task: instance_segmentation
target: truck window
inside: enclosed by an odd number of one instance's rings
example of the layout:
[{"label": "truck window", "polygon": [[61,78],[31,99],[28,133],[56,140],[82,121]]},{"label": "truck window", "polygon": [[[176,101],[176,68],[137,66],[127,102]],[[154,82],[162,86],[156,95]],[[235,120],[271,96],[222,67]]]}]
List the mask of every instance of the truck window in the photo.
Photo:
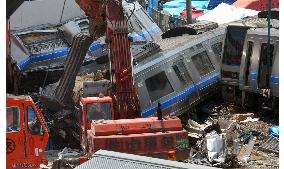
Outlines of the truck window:
[{"label": "truck window", "polygon": [[200,75],[201,76],[203,76],[210,72],[214,70],[214,68],[208,56],[206,51],[204,51],[195,55],[191,58],[194,64]]},{"label": "truck window", "polygon": [[19,108],[17,107],[6,107],[6,132],[10,132],[19,131],[20,129],[19,111]]},{"label": "truck window", "polygon": [[173,92],[173,89],[164,71],[161,72],[145,80],[146,85],[151,101],[153,102],[160,98],[169,94]]},{"label": "truck window", "polygon": [[239,66],[241,62],[241,60],[243,49],[244,42],[247,30],[250,27],[236,26],[228,26],[227,29],[224,47],[224,50],[222,62],[223,64],[230,65]]},{"label": "truck window", "polygon": [[180,81],[183,85],[190,84],[192,83],[192,80],[185,66],[183,61],[182,60],[178,60],[180,61],[175,62],[173,66],[172,67],[175,72],[175,73]]},{"label": "truck window", "polygon": [[41,126],[36,116],[35,112],[31,106],[29,106],[27,107],[28,117],[28,130],[29,134],[36,135],[42,135],[43,133]]},{"label": "truck window", "polygon": [[211,46],[212,49],[214,54],[215,54],[215,56],[217,59],[219,61],[221,57],[222,47],[222,42],[218,42],[212,45]]},{"label": "truck window", "polygon": [[90,122],[92,121],[90,120],[96,120],[103,119],[107,120],[112,119],[111,115],[112,115],[111,107],[111,103],[107,102],[97,102],[95,103],[90,103],[86,105],[87,111],[87,121]]}]

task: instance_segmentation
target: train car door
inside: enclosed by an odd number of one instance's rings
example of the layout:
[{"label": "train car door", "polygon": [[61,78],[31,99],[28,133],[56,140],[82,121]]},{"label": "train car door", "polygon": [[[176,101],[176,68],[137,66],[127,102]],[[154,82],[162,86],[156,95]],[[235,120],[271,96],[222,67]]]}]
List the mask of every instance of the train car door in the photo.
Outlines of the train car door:
[{"label": "train car door", "polygon": [[276,53],[274,58],[273,61],[272,70],[270,78],[270,83],[271,91],[273,96],[279,97],[279,41],[277,40],[275,44],[275,53]]},{"label": "train car door", "polygon": [[165,107],[165,112],[167,112],[171,115],[175,115],[176,116],[181,114],[187,111],[194,102],[199,98],[195,85],[189,72],[186,67],[183,57],[179,57],[167,63],[167,71],[169,75],[171,80],[173,81],[172,85],[175,91],[176,92],[172,95],[163,100],[161,100],[161,104]]},{"label": "train car door", "polygon": [[[193,66],[193,69],[191,69],[196,71],[195,76],[196,86],[199,91],[199,95],[202,100],[203,97],[204,99],[206,95],[217,91],[216,88],[212,87],[212,85],[216,85],[216,84],[219,80],[219,71],[214,67],[214,63],[212,63],[212,56],[209,56],[208,52],[203,48],[199,48],[199,49],[196,54],[192,55],[190,59]],[[215,56],[213,56],[214,58],[215,60]]]},{"label": "train car door", "polygon": [[248,37],[248,42],[247,40],[244,46],[244,53],[242,57],[242,61],[240,67],[240,73],[239,80],[240,84],[239,86],[241,90],[252,90],[253,86],[252,80],[251,80],[250,76],[250,72],[253,72],[253,67],[252,67],[254,60],[253,56],[257,55],[256,54],[257,44],[255,45],[253,37]]},{"label": "train car door", "polygon": [[270,76],[272,68],[273,55],[274,51],[274,44],[272,43],[270,44],[269,59],[267,59],[267,53],[268,47],[267,43],[263,43],[261,44],[259,60],[259,65],[257,75],[257,79],[258,89],[269,89],[270,87]]}]

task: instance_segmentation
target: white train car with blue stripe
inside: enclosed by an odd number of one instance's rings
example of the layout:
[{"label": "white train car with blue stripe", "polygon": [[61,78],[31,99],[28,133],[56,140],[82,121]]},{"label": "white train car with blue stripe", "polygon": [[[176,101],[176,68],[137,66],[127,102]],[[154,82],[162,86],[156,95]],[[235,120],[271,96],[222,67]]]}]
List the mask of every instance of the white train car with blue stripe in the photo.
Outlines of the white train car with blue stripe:
[{"label": "white train car with blue stripe", "polygon": [[195,105],[204,99],[209,95],[217,92],[218,85],[220,78],[220,65],[219,63],[221,54],[222,44],[224,38],[225,28],[221,27],[214,30],[206,32],[200,35],[186,35],[165,39],[159,42],[161,52],[155,54],[137,63],[134,67],[134,73],[135,81],[142,110],[142,117],[155,116],[157,108],[159,102],[164,116],[169,115],[173,115],[177,116],[186,112]]}]

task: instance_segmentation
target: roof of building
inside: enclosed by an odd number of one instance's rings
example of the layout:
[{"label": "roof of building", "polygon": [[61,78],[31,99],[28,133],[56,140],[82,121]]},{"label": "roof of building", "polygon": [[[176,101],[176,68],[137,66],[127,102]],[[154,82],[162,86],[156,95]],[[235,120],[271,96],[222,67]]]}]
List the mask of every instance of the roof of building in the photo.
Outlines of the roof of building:
[{"label": "roof of building", "polygon": [[186,163],[179,162],[161,159],[148,157],[144,156],[128,154],[104,150],[98,150],[93,156],[93,158],[79,166],[78,166],[74,169],[103,169],[101,168],[108,169],[194,169],[212,169],[213,167],[206,166]]}]

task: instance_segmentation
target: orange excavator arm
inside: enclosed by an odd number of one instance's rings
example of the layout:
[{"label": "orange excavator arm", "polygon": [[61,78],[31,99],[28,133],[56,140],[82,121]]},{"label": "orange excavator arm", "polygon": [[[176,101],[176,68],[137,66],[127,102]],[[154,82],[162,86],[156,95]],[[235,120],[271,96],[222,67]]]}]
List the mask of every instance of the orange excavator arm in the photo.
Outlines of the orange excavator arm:
[{"label": "orange excavator arm", "polygon": [[110,51],[109,55],[111,80],[112,83],[111,96],[114,102],[115,115],[114,119],[128,118],[128,119],[140,117],[140,106],[137,94],[132,75],[132,65],[130,47],[130,41],[128,37],[128,25],[127,20],[124,16],[122,8],[122,2],[118,0],[76,0],[76,3],[84,10],[86,14],[89,18],[89,32],[92,37],[96,39],[106,33],[106,38]]}]

